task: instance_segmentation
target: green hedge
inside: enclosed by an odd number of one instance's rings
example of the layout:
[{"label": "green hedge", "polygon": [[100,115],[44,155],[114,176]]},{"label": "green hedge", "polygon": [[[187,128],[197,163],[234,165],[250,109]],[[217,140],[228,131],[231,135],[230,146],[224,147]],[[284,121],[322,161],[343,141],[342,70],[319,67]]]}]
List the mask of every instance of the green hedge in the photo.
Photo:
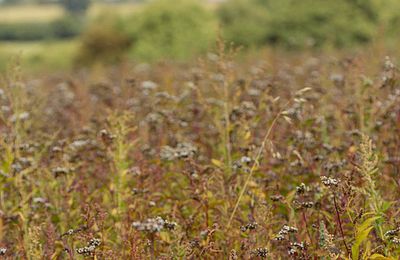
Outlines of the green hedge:
[{"label": "green hedge", "polygon": [[0,23],[0,40],[5,41],[29,41],[44,40],[56,38],[68,38],[73,37],[79,34],[81,30],[81,25],[82,21],[78,19],[80,18],[66,16],[55,21],[49,23],[41,22],[31,23],[33,22],[19,23]]},{"label": "green hedge", "polygon": [[277,45],[292,48],[301,48],[309,46],[316,47],[330,45],[336,47],[341,47],[368,42],[372,39],[378,29],[381,11],[379,4],[368,0],[361,1],[355,0],[337,0],[333,1],[321,0],[239,0],[231,0],[222,5],[217,12],[221,22],[224,35],[228,40],[246,46]]},{"label": "green hedge", "polygon": [[27,41],[47,39],[52,37],[52,28],[50,24],[46,23],[16,23],[10,24],[4,23],[6,24],[0,24],[0,40],[9,41]]}]

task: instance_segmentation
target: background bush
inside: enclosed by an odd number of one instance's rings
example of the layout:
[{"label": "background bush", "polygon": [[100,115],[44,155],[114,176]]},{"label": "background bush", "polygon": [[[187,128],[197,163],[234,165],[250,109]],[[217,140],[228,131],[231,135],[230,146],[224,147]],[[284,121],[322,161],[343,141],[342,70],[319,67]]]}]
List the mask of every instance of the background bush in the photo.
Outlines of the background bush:
[{"label": "background bush", "polygon": [[83,20],[77,17],[65,16],[50,23],[46,22],[38,22],[34,23],[30,22],[12,23],[0,23],[0,40],[5,41],[35,41],[52,39],[67,38],[73,37],[79,35],[83,22]]},{"label": "background bush", "polygon": [[215,40],[217,24],[213,14],[196,1],[192,0],[180,0],[174,1],[174,4],[166,0],[157,0],[145,7],[145,10],[134,17],[130,19],[129,28],[130,26],[130,33],[134,42],[132,52],[137,57],[149,60],[160,58],[167,58],[184,59],[192,57],[197,54],[206,51],[211,43]]},{"label": "background bush", "polygon": [[56,38],[70,38],[76,36],[80,34],[82,30],[82,24],[84,24],[84,19],[81,17],[74,16],[70,15],[67,15],[53,22],[51,26],[53,31],[53,36]]},{"label": "background bush", "polygon": [[253,45],[258,46],[269,44],[290,47],[298,47],[332,45],[336,47],[342,47],[370,41],[376,32],[379,21],[380,7],[374,2],[369,1],[343,0],[330,1],[318,0],[304,0],[300,1],[290,0],[273,1],[269,0],[236,0],[226,2],[217,10],[221,22],[225,37],[230,41],[247,46]]},{"label": "background bush", "polygon": [[80,41],[81,46],[80,46],[76,60],[77,62],[86,64],[99,62],[99,61],[108,63],[118,61],[122,58],[129,49],[133,40],[126,31],[124,21],[121,19],[111,14],[105,13],[91,21],[82,34]]},{"label": "background bush", "polygon": [[227,39],[245,47],[254,46],[262,46],[265,42],[269,17],[267,8],[252,0],[233,0],[221,6],[217,11],[218,16],[223,29],[224,35]]},{"label": "background bush", "polygon": [[52,32],[51,25],[47,23],[4,23],[0,25],[0,40],[11,41],[26,41],[39,40],[48,39],[52,37]]}]

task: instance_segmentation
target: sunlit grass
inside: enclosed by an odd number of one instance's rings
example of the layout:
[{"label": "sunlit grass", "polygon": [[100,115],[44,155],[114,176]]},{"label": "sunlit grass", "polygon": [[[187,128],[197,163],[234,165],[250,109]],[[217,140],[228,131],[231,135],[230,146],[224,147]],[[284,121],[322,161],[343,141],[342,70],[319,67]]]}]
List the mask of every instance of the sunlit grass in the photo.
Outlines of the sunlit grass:
[{"label": "sunlit grass", "polygon": [[43,21],[41,22],[51,21],[60,17],[64,14],[64,10],[61,6],[52,4],[50,5],[24,5],[12,6],[0,7],[0,18],[1,16],[0,22],[4,23],[5,22],[10,23],[19,22],[23,22],[36,21],[34,22]]},{"label": "sunlit grass", "polygon": [[53,70],[68,69],[72,64],[72,60],[77,49],[78,43],[76,40],[67,40],[69,41],[29,42],[0,42],[0,71],[4,70],[9,61],[16,57],[20,58],[25,68],[30,71]]},{"label": "sunlit grass", "polygon": [[[49,22],[61,17],[65,12],[62,7],[63,6],[52,4],[47,4],[45,5],[24,5],[12,6],[0,7],[0,23],[4,23],[33,22]],[[140,9],[140,4],[125,3],[117,4],[106,4],[100,3],[98,4],[93,4],[89,9],[88,13],[90,17],[94,17],[98,15],[103,12],[110,12],[124,16],[128,15],[137,10]]]}]

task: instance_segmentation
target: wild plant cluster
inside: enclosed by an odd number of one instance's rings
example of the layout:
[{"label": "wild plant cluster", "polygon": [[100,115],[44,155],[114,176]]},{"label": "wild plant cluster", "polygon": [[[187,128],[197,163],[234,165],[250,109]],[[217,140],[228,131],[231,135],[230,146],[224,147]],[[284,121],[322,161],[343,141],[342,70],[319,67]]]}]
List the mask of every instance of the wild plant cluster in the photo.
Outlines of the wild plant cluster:
[{"label": "wild plant cluster", "polygon": [[16,63],[2,81],[0,95],[1,102],[0,145],[0,256],[6,259],[316,259],[398,259],[400,255],[399,189],[400,151],[400,93],[398,69],[391,58],[369,59],[367,55],[352,56],[304,55],[289,57],[273,56],[240,62],[234,59],[235,51],[220,44],[215,53],[211,53],[195,64],[188,65],[170,64],[123,66],[102,71],[86,71],[69,76],[54,75],[39,79],[25,79]]}]

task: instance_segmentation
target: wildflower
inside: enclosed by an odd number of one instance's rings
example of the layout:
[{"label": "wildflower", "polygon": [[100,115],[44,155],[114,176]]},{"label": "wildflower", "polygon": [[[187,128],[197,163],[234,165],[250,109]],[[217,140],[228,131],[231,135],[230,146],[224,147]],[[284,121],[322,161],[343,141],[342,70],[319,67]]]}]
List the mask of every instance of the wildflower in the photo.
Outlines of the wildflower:
[{"label": "wildflower", "polygon": [[167,220],[165,220],[164,224],[164,228],[169,230],[173,230],[177,227],[177,223],[175,222],[171,222]]},{"label": "wildflower", "polygon": [[230,251],[229,260],[235,260],[239,259],[237,254],[236,250],[233,249]]},{"label": "wildflower", "polygon": [[302,202],[300,205],[301,208],[312,208],[314,206],[314,202]]},{"label": "wildflower", "polygon": [[7,250],[6,248],[0,248],[0,256],[4,256],[6,254]]},{"label": "wildflower", "polygon": [[18,120],[23,121],[27,121],[25,120],[29,119],[30,115],[28,112],[23,112],[19,114],[16,114],[12,115],[12,117],[10,119],[11,122],[16,122]]},{"label": "wildflower", "polygon": [[384,237],[392,237],[398,234],[400,230],[400,228],[396,228],[398,229],[388,230],[389,231],[385,232]]},{"label": "wildflower", "polygon": [[133,188],[132,191],[133,195],[145,194],[146,193],[150,191],[147,189],[142,189],[142,190],[135,188]]},{"label": "wildflower", "polygon": [[291,247],[288,251],[288,255],[295,255],[297,253],[296,249],[292,248]]},{"label": "wildflower", "polygon": [[200,241],[198,239],[194,239],[190,241],[189,244],[191,248],[195,248],[200,247]]},{"label": "wildflower", "polygon": [[306,189],[306,185],[303,183],[300,184],[300,185],[296,187],[296,190],[297,194],[301,194],[305,193]]},{"label": "wildflower", "polygon": [[40,197],[36,197],[32,199],[33,204],[32,207],[36,208],[39,206],[37,205],[36,204],[42,205],[48,208],[52,206],[51,205],[45,198]]},{"label": "wildflower", "polygon": [[101,139],[102,139],[105,144],[109,144],[115,139],[115,135],[114,135],[110,133],[105,129],[102,129],[99,134],[100,134]]},{"label": "wildflower", "polygon": [[92,245],[96,247],[100,246],[101,242],[101,240],[96,238],[92,238],[89,243],[89,245]]},{"label": "wildflower", "polygon": [[284,225],[278,233],[275,238],[275,240],[281,241],[285,239],[285,236],[289,234],[290,233],[294,233],[298,232],[298,229],[296,227],[292,227],[287,225]]},{"label": "wildflower", "polygon": [[70,144],[70,148],[73,150],[79,150],[83,148],[89,144],[91,142],[88,140],[77,140],[75,141]]},{"label": "wildflower", "polygon": [[128,169],[127,173],[133,176],[140,176],[142,173],[140,168],[138,167],[132,167]]},{"label": "wildflower", "polygon": [[143,222],[141,222],[137,221],[132,223],[132,227],[139,231],[143,231],[151,233],[159,232],[163,229],[172,230],[176,228],[177,224],[178,223],[168,221],[163,219],[160,217],[155,217],[157,218],[152,218],[148,219]]},{"label": "wildflower", "polygon": [[70,236],[79,232],[81,232],[81,231],[86,229],[88,227],[83,226],[75,229],[69,229],[68,231],[61,235],[61,238],[65,236]]},{"label": "wildflower", "polygon": [[251,163],[252,159],[250,157],[244,156],[243,156],[240,161],[242,162],[240,163],[246,164],[247,164],[247,165]]},{"label": "wildflower", "polygon": [[95,247],[93,246],[85,246],[87,247],[77,248],[76,251],[77,253],[85,256],[91,256],[95,250]]},{"label": "wildflower", "polygon": [[391,241],[393,244],[400,245],[400,239],[397,237],[395,237],[391,239]]},{"label": "wildflower", "polygon": [[51,149],[51,150],[53,153],[57,153],[62,152],[62,148],[58,146],[56,146]]},{"label": "wildflower", "polygon": [[256,256],[264,258],[267,257],[268,253],[268,249],[266,248],[257,248],[251,252]]},{"label": "wildflower", "polygon": [[269,197],[271,198],[270,199],[275,202],[282,200],[284,197],[281,195],[273,195]]},{"label": "wildflower", "polygon": [[144,90],[153,90],[157,88],[158,88],[158,86],[155,82],[149,81],[143,81],[141,84],[141,88]]},{"label": "wildflower", "polygon": [[330,187],[335,186],[335,187],[339,185],[340,180],[324,176],[321,176],[321,180],[324,185],[328,187]]},{"label": "wildflower", "polygon": [[320,161],[324,160],[325,157],[322,155],[317,155],[313,157],[313,160],[316,161]]},{"label": "wildflower", "polygon": [[101,242],[101,240],[96,238],[92,238],[89,242],[87,246],[85,247],[80,248],[76,249],[76,251],[77,253],[85,256],[89,256],[93,255],[94,252],[97,247],[100,246]]},{"label": "wildflower", "polygon": [[252,222],[250,223],[249,223],[243,226],[240,227],[242,228],[240,228],[242,232],[244,232],[248,230],[254,230],[258,227],[258,223],[256,222]]},{"label": "wildflower", "polygon": [[334,84],[337,87],[343,87],[345,83],[345,79],[343,75],[341,74],[332,74],[330,77],[330,79]]},{"label": "wildflower", "polygon": [[57,167],[51,170],[55,177],[58,177],[62,175],[66,175],[71,171],[67,168],[61,167]]},{"label": "wildflower", "polygon": [[386,56],[385,58],[384,65],[384,70],[386,71],[390,71],[394,69],[395,67],[395,66],[390,58],[391,57]]},{"label": "wildflower", "polygon": [[173,148],[169,146],[164,146],[161,151],[160,156],[163,160],[170,161],[172,161],[176,159],[184,159],[192,157],[197,153],[197,148],[191,144],[189,143],[179,143],[176,148]]},{"label": "wildflower", "polygon": [[306,248],[306,244],[303,242],[299,243],[297,242],[293,242],[295,243],[291,243],[290,246],[293,247],[297,248],[301,250],[305,250]]}]

